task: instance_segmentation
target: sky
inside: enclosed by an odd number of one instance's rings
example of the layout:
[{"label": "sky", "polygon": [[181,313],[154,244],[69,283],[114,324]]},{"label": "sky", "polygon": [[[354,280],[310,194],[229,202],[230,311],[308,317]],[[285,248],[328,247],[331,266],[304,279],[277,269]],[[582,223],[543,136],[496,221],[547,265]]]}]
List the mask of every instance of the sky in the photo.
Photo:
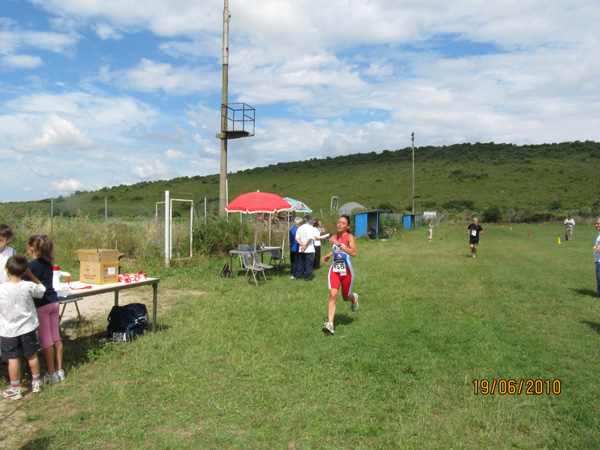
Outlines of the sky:
[{"label": "sky", "polygon": [[[411,133],[415,133],[416,159],[419,146],[483,142],[510,143],[519,145],[600,139],[600,10],[596,0],[452,0],[229,0],[230,25],[228,102],[248,104],[255,109],[255,136],[228,141],[228,172],[285,162],[411,147]],[[111,186],[187,176],[218,174],[220,170],[220,109],[222,90],[223,0],[0,0],[0,202],[44,199]]]}]

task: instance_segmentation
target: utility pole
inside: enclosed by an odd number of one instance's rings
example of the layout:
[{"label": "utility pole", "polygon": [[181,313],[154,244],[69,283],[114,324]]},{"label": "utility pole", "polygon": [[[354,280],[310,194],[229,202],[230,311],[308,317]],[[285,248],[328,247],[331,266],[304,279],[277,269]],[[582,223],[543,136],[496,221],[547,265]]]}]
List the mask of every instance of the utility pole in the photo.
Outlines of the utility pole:
[{"label": "utility pole", "polygon": [[220,172],[219,212],[219,215],[224,215],[227,204],[227,146],[228,142],[227,133],[227,115],[228,93],[228,72],[229,50],[229,24],[231,16],[228,7],[228,0],[224,0],[223,23],[223,43],[222,68],[222,92],[221,115],[221,149]]},{"label": "utility pole", "polygon": [[228,103],[228,74],[229,52],[229,24],[231,16],[228,7],[229,0],[224,0],[223,21],[222,90],[221,117],[221,132],[216,135],[221,141],[220,181],[219,198],[219,215],[222,216],[226,214],[226,207],[228,203],[227,157],[228,145],[228,139],[233,139],[245,137],[254,136],[255,128],[255,109],[245,103]]},{"label": "utility pole", "polygon": [[414,143],[415,133],[413,132],[411,133],[412,147],[412,211],[413,217],[415,214],[415,168],[414,147]]}]

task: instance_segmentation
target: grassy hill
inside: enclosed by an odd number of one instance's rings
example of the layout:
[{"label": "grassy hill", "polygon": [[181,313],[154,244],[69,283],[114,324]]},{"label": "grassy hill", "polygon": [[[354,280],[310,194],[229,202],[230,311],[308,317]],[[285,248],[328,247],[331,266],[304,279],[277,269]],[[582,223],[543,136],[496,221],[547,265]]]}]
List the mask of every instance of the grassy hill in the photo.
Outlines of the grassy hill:
[{"label": "grassy hill", "polygon": [[[489,143],[461,144],[439,147],[420,147],[415,149],[415,204],[417,211],[432,210],[454,212],[466,211],[480,213],[492,207],[509,216],[524,217],[547,212],[556,214],[570,212],[587,217],[598,214],[600,194],[600,182],[595,172],[600,160],[600,143],[591,141],[523,146]],[[229,200],[247,191],[260,190],[300,199],[314,210],[329,210],[332,195],[338,196],[340,205],[350,201],[362,203],[369,208],[383,207],[399,212],[411,210],[412,200],[412,148],[405,148],[401,150],[364,153],[338,157],[283,163],[231,173],[229,177]],[[109,214],[118,217],[150,217],[154,215],[155,203],[164,199],[164,191],[169,190],[174,198],[193,199],[199,211],[206,196],[210,212],[218,210],[219,175],[215,174],[108,187],[92,192],[76,192],[70,196],[54,198],[54,213],[63,215],[88,214],[92,217],[103,217],[105,197],[109,206]],[[28,202],[6,203],[2,205],[7,213],[17,215],[34,210],[50,211],[50,199]],[[187,206],[181,205],[175,211],[187,215]]]}]

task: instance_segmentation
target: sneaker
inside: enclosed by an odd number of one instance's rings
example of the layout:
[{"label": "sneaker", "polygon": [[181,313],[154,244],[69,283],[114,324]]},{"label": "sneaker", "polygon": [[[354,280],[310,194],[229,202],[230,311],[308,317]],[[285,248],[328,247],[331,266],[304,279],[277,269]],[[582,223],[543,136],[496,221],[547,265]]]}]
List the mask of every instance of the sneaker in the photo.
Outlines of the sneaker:
[{"label": "sneaker", "polygon": [[357,293],[353,293],[354,297],[355,297],[355,301],[351,303],[351,309],[354,313],[359,307],[358,299],[358,295]]},{"label": "sneaker", "polygon": [[322,329],[323,331],[332,335],[334,334],[334,327],[333,323],[325,323],[323,329]]},{"label": "sneaker", "polygon": [[32,381],[32,393],[40,393],[42,389],[42,385],[41,380],[40,382],[34,383]]},{"label": "sneaker", "polygon": [[473,254],[473,258],[476,258],[476,254]]},{"label": "sneaker", "polygon": [[60,370],[55,373],[58,375],[59,381],[64,381],[66,377],[64,371],[65,370]]},{"label": "sneaker", "polygon": [[22,398],[21,392],[20,389],[15,390],[11,389],[6,389],[8,390],[3,391],[1,397],[4,399],[17,400]]},{"label": "sneaker", "polygon": [[43,377],[42,378],[42,382],[44,385],[51,384],[55,384],[60,382],[59,376],[56,372],[52,375],[47,374]]}]

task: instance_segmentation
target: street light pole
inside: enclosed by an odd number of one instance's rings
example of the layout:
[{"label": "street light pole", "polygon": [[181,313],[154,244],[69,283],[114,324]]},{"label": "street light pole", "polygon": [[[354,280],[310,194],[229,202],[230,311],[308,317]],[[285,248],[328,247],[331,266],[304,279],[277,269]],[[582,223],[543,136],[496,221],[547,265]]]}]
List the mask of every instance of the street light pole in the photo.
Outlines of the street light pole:
[{"label": "street light pole", "polygon": [[413,132],[411,133],[412,145],[412,211],[413,217],[415,214],[415,169],[414,148],[414,143],[415,133]]}]

